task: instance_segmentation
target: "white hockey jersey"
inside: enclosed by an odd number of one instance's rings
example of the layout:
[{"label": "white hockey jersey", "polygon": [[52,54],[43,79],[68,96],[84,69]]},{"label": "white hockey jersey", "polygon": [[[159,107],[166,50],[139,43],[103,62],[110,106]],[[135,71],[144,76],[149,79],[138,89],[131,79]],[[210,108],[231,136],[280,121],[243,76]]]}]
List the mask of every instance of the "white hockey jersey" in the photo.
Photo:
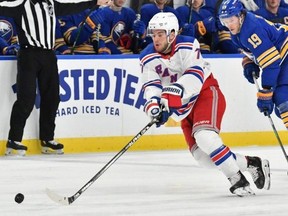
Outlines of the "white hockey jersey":
[{"label": "white hockey jersey", "polygon": [[176,121],[180,121],[186,117],[191,111],[196,101],[206,79],[211,75],[210,66],[208,62],[204,61],[200,52],[199,42],[195,38],[186,36],[178,35],[172,45],[172,52],[168,55],[164,55],[155,51],[153,43],[148,45],[140,54],[140,62],[142,69],[142,80],[145,99],[149,100],[150,98],[155,97],[161,98],[162,88],[170,85],[173,83],[178,83],[183,87],[184,91],[182,98],[182,106],[178,109],[171,109],[172,113],[171,117]]}]

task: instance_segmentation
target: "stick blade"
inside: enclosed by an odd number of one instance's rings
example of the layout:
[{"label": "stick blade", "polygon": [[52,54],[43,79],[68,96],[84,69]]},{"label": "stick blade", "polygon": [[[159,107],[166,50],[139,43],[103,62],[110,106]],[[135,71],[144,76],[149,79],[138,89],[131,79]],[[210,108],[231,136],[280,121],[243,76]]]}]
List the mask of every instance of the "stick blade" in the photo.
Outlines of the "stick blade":
[{"label": "stick blade", "polygon": [[45,191],[48,197],[55,202],[62,205],[70,205],[69,199],[68,197],[64,197],[59,195],[53,191],[47,188],[46,189]]}]

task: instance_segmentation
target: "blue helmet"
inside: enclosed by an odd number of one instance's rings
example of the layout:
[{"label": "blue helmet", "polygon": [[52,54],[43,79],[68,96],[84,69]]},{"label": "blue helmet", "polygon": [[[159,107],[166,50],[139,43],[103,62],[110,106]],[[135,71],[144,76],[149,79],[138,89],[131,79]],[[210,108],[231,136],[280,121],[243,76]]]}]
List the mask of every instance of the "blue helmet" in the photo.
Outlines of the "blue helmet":
[{"label": "blue helmet", "polygon": [[240,0],[224,0],[221,4],[219,8],[218,15],[220,19],[224,18],[228,18],[234,16],[238,16],[244,9],[244,8]]}]

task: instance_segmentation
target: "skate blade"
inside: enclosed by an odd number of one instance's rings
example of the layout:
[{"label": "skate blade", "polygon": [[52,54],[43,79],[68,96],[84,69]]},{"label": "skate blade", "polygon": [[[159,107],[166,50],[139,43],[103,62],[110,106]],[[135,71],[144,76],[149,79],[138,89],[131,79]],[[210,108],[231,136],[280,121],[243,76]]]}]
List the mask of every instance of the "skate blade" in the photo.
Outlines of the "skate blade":
[{"label": "skate blade", "polygon": [[16,150],[11,148],[7,148],[5,152],[5,156],[20,156],[22,157],[26,155],[26,150]]},{"label": "skate blade", "polygon": [[262,160],[262,168],[264,173],[265,179],[264,187],[263,188],[267,190],[269,190],[271,186],[271,182],[270,169],[269,161],[267,160]]},{"label": "skate blade", "polygon": [[63,149],[54,150],[50,148],[46,147],[42,147],[42,151],[41,149],[42,154],[49,154],[56,155],[60,155],[64,154],[64,153]]},{"label": "skate blade", "polygon": [[234,192],[233,190],[233,194],[234,194],[240,197],[252,196],[256,195],[249,186],[245,186],[247,187],[243,187],[237,188]]}]

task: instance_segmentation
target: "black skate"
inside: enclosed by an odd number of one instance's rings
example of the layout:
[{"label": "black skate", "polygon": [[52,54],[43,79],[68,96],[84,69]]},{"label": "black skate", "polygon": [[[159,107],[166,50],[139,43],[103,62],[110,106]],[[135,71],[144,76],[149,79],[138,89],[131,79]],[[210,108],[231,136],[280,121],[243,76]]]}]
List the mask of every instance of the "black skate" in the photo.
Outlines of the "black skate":
[{"label": "black skate", "polygon": [[260,160],[262,159],[258,157],[254,157],[246,156],[248,163],[248,167],[247,169],[249,173],[250,173],[255,184],[258,189],[263,189],[269,190],[271,185],[270,170],[269,161],[267,160]]},{"label": "black skate", "polygon": [[13,155],[16,151],[17,153],[17,154],[21,156],[25,156],[27,149],[27,147],[22,144],[23,143],[11,140],[8,140],[6,146],[5,156],[6,155]]},{"label": "black skate", "polygon": [[231,193],[236,195],[240,197],[247,196],[255,195],[255,194],[250,187],[250,186],[249,182],[248,182],[243,174],[239,171],[233,176],[229,178],[228,178],[232,185],[230,188]]},{"label": "black skate", "polygon": [[63,144],[59,143],[54,140],[50,140],[52,141],[41,141],[41,152],[44,154],[62,154],[64,153],[63,148],[64,148]]}]

